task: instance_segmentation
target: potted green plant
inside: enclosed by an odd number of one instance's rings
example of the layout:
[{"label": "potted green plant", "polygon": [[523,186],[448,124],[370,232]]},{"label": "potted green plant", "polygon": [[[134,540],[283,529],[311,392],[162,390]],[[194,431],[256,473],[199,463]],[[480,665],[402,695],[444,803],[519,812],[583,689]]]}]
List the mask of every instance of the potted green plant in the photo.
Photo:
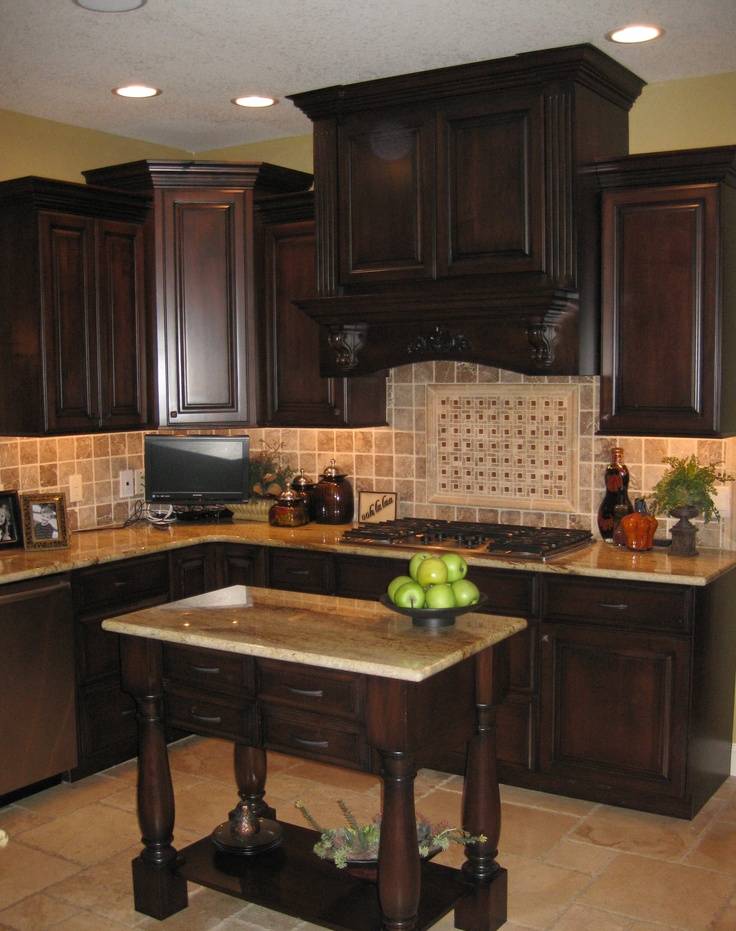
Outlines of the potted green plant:
[{"label": "potted green plant", "polygon": [[251,497],[247,503],[231,506],[235,519],[267,521],[270,508],[278,496],[289,487],[289,481],[295,472],[285,460],[282,453],[282,444],[277,442],[269,443],[264,442],[262,449],[252,454],[249,459],[248,472],[248,485]]},{"label": "potted green plant", "polygon": [[679,519],[672,529],[672,554],[677,555],[697,555],[695,540],[697,529],[689,520],[702,513],[704,522],[720,519],[720,515],[715,502],[716,486],[734,480],[732,476],[719,469],[720,462],[702,464],[694,454],[687,457],[667,457],[662,460],[669,467],[653,490],[653,505],[656,513],[666,513]]},{"label": "potted green plant", "polygon": [[[373,881],[377,879],[378,854],[380,842],[381,818],[377,816],[367,824],[359,824],[346,803],[338,798],[337,803],[346,819],[346,827],[324,829],[317,823],[300,799],[293,803],[301,812],[308,824],[320,833],[320,838],[313,848],[315,854],[321,858],[332,861],[337,869],[345,869],[352,875]],[[487,842],[485,835],[474,836],[460,829],[442,825],[432,826],[428,820],[417,815],[417,840],[419,856],[423,859],[430,859],[442,850],[446,850],[452,843],[464,845]]]}]

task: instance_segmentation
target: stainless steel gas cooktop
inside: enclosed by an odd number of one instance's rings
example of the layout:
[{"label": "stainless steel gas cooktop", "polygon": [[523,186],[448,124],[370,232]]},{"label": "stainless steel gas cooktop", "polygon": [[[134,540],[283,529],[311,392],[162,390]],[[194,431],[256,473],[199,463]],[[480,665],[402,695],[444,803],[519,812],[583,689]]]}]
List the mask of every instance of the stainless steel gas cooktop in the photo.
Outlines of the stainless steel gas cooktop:
[{"label": "stainless steel gas cooktop", "polygon": [[449,521],[418,518],[405,518],[378,523],[365,523],[345,532],[339,542],[411,549],[433,549],[463,551],[477,555],[508,556],[542,561],[588,545],[593,541],[590,531],[558,528],[540,528],[518,525]]}]

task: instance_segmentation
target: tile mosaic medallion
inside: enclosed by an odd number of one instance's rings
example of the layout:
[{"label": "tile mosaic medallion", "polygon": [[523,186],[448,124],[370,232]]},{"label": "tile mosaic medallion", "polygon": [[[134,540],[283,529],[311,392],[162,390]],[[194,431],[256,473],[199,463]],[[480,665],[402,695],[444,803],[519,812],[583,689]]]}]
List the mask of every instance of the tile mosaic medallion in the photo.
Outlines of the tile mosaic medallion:
[{"label": "tile mosaic medallion", "polygon": [[428,472],[427,500],[438,503],[537,510],[575,511],[577,507],[578,431],[579,386],[571,384],[433,384],[427,386]]}]

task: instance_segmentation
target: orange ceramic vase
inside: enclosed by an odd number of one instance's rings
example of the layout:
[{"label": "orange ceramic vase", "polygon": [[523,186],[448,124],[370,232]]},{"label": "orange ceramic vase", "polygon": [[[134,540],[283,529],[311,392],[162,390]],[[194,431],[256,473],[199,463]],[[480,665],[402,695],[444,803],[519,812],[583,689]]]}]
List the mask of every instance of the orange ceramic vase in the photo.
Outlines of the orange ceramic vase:
[{"label": "orange ceramic vase", "polygon": [[658,520],[652,515],[648,513],[644,499],[637,499],[635,502],[634,511],[622,517],[619,524],[625,538],[626,547],[631,550],[638,551],[644,551],[652,548],[654,536],[658,525]]}]

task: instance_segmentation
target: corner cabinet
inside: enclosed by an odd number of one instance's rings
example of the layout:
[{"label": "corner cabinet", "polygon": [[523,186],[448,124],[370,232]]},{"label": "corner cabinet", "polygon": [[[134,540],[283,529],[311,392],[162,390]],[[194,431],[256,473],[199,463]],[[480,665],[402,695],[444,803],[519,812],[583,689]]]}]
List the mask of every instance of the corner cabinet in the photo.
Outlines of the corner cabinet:
[{"label": "corner cabinet", "polygon": [[313,192],[263,197],[255,206],[256,270],[262,404],[257,421],[270,426],[337,427],[380,426],[386,424],[386,386],[385,373],[353,378],[319,377],[319,334],[317,324],[293,303],[294,299],[311,296],[315,290],[315,233]]},{"label": "corner cabinet", "polygon": [[580,45],[296,94],[290,99],[314,121],[318,297],[297,303],[323,326],[323,374],[361,374],[426,358],[461,359],[533,373],[573,374],[596,371],[597,270],[595,252],[588,244],[595,235],[595,192],[578,177],[578,167],[591,159],[625,154],[628,148],[628,112],[644,82],[591,45]]},{"label": "corner cabinet", "polygon": [[4,434],[68,433],[141,428],[149,424],[144,255],[144,222],[150,207],[149,198],[40,178],[25,178],[0,183],[0,340],[5,348],[5,360],[0,373],[0,422]]},{"label": "corner cabinet", "polygon": [[149,284],[155,320],[158,355],[158,423],[162,426],[238,425],[256,423],[257,398],[257,343],[255,319],[254,204],[261,195],[308,189],[313,179],[309,174],[263,163],[187,162],[148,160],[83,172],[87,182],[153,195],[153,212],[147,228],[147,245],[152,271]]},{"label": "corner cabinet", "polygon": [[736,260],[736,146],[631,156],[592,166],[602,191],[602,360],[600,433],[616,435],[725,436],[736,434],[736,381],[732,364],[736,354],[736,281],[732,270]]}]

